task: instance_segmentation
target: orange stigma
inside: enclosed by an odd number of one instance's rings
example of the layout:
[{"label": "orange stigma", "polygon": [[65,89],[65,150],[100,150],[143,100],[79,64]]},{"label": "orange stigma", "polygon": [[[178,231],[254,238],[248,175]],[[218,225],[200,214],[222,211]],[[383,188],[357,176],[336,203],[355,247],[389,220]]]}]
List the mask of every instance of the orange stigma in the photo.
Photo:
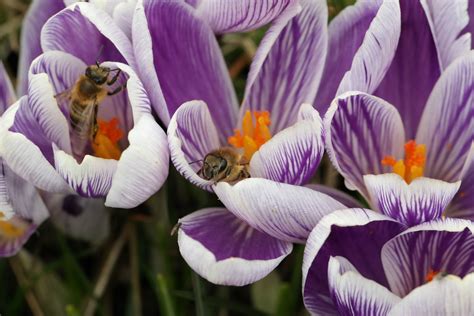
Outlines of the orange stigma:
[{"label": "orange stigma", "polygon": [[120,121],[116,118],[112,118],[110,121],[98,120],[98,130],[96,135],[92,144],[93,151],[95,156],[106,159],[113,159],[118,160],[122,153],[118,144],[118,142],[122,139],[124,134],[122,130],[118,126]]},{"label": "orange stigma", "polygon": [[430,269],[425,277],[425,281],[427,282],[431,282],[439,273],[441,271],[436,271],[431,268]]},{"label": "orange stigma", "polygon": [[[271,138],[271,135],[269,127],[271,123],[270,119],[270,115],[268,111],[261,112],[257,111],[253,111],[253,117],[251,112],[247,110],[242,121],[242,131],[236,129],[233,136],[228,137],[228,143],[237,148],[244,148],[244,157],[249,161],[255,152],[266,142]],[[255,118],[255,125],[253,118]]]},{"label": "orange stigma", "polygon": [[16,223],[14,219],[8,221],[0,220],[0,236],[6,237],[9,238],[14,238],[21,237],[25,232],[27,227],[27,223],[22,221],[16,221]]},{"label": "orange stigma", "polygon": [[387,156],[381,161],[382,165],[387,166],[391,166],[393,172],[401,176],[408,183],[409,183],[416,178],[423,176],[424,169],[426,160],[426,145],[422,144],[418,144],[413,140],[411,140],[406,143],[404,147],[405,151],[405,159],[401,159],[397,161],[393,156]]}]

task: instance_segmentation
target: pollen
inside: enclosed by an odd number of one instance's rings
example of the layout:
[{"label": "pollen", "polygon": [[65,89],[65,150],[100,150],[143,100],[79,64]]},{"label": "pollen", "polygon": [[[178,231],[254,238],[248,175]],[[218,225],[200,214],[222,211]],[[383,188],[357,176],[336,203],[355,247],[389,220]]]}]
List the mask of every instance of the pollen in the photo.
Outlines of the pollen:
[{"label": "pollen", "polygon": [[430,282],[438,275],[440,271],[436,271],[430,268],[426,276],[425,275],[425,280],[426,282]]},{"label": "pollen", "polygon": [[255,152],[266,142],[271,138],[271,135],[269,127],[271,123],[270,119],[270,115],[268,111],[254,111],[252,116],[251,111],[246,111],[242,121],[242,130],[236,129],[233,136],[228,137],[228,143],[237,148],[243,148],[244,152],[244,157],[249,161]]},{"label": "pollen", "polygon": [[98,130],[96,135],[92,144],[92,148],[96,157],[107,159],[113,159],[118,160],[122,153],[118,143],[123,137],[124,133],[119,127],[119,122],[118,118],[112,118],[110,121],[98,120]]},{"label": "pollen", "polygon": [[6,221],[0,220],[0,236],[4,236],[10,238],[15,238],[19,237],[23,235],[26,229],[26,224],[22,223],[16,223],[20,225],[16,225],[11,221]]},{"label": "pollen", "polygon": [[405,159],[396,160],[394,156],[386,156],[381,162],[383,166],[392,166],[392,172],[397,174],[401,176],[408,183],[409,183],[416,178],[423,176],[424,169],[426,161],[426,145],[422,144],[418,144],[413,140],[411,140],[406,143],[404,147],[405,151]]}]

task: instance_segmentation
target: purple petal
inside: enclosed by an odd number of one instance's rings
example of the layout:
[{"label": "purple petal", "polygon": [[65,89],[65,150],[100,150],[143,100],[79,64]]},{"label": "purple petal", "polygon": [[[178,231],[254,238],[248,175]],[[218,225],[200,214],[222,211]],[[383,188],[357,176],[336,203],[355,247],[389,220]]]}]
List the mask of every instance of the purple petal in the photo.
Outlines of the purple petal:
[{"label": "purple petal", "polygon": [[451,182],[459,180],[463,165],[474,138],[474,90],[472,89],[474,80],[474,53],[469,53],[450,65],[443,73],[440,79],[436,84],[426,106],[416,138],[418,143],[423,143],[427,145],[427,152],[425,172],[425,176]]},{"label": "purple petal", "polygon": [[[372,94],[382,81],[387,72],[393,59],[399,41],[401,28],[400,23],[400,7],[398,1],[383,1],[369,27],[362,43],[352,59],[351,49],[346,58],[350,58],[351,64],[350,70],[345,73],[339,86],[336,95],[349,91],[360,91]],[[353,28],[347,28],[343,25],[336,31],[344,34],[341,39],[342,40],[348,36],[352,36]],[[366,11],[374,11],[373,3],[370,9],[363,8]],[[358,14],[354,14],[348,18],[357,18]],[[339,81],[339,75],[331,80]],[[328,96],[331,98],[333,91],[329,90],[331,94]],[[336,49],[341,50],[340,45]],[[374,62],[374,58],[377,58],[377,62]],[[337,71],[341,73],[344,69]],[[328,99],[322,102],[331,101]],[[347,35],[343,32],[349,32]],[[323,105],[327,107],[328,103]],[[344,52],[344,47],[341,51]]]},{"label": "purple petal", "polygon": [[446,216],[451,217],[463,218],[465,219],[474,220],[474,195],[471,193],[474,192],[474,144],[473,144],[467,158],[463,169],[462,176],[462,180],[461,185],[457,193],[446,211]]},{"label": "purple petal", "polygon": [[132,208],[137,206],[144,202],[161,188],[167,178],[169,169],[169,154],[167,138],[164,132],[151,115],[147,116],[143,116],[129,133],[128,138],[130,146],[124,150],[117,164],[117,169],[112,180],[112,185],[107,195],[106,205],[110,207],[123,208]]},{"label": "purple petal", "polygon": [[453,274],[462,277],[469,273],[474,272],[474,226],[471,221],[448,219],[444,221],[429,222],[411,228],[387,242],[382,251],[382,263],[392,292],[400,296],[405,296],[413,289],[425,283],[429,274],[435,272]]},{"label": "purple petal", "polygon": [[317,111],[309,104],[303,104],[300,109],[298,122],[278,133],[261,147],[252,157],[250,164],[250,170],[253,177],[260,177],[280,182],[299,185],[307,182],[314,174],[324,153],[324,146],[322,138],[322,121]]},{"label": "purple petal", "polygon": [[12,104],[16,101],[16,96],[11,82],[7,72],[5,68],[4,67],[3,62],[0,62],[0,117],[6,109],[6,108]]},{"label": "purple petal", "polygon": [[361,275],[386,287],[388,283],[382,265],[380,255],[383,245],[403,230],[403,226],[392,219],[383,215],[365,209],[346,209],[334,212],[324,217],[313,230],[307,240],[303,262],[303,293],[305,306],[311,312],[317,314],[335,313],[335,307],[329,297],[328,276],[328,263],[331,256],[342,256],[351,262]]},{"label": "purple petal", "polygon": [[384,79],[373,94],[380,97],[394,105],[398,110],[403,120],[407,136],[407,139],[413,139],[415,134],[429,95],[434,85],[440,74],[440,65],[438,60],[436,48],[426,15],[419,1],[405,0],[401,0],[400,5],[402,14],[401,18],[402,22],[400,38],[396,52],[390,67],[385,75]]},{"label": "purple petal", "polygon": [[110,61],[125,62],[134,66],[133,49],[129,39],[127,37],[114,22],[111,17],[105,12],[88,3],[76,3],[63,10],[47,21],[42,30],[41,35],[41,44],[44,51],[57,50],[66,52],[77,57],[88,65],[95,64],[97,60],[102,61]]},{"label": "purple petal", "polygon": [[80,196],[87,197],[97,198],[106,196],[110,189],[112,184],[112,178],[117,168],[117,161],[112,159],[106,159],[94,157],[95,156],[86,155],[80,164],[72,156],[54,146],[54,156],[55,168],[58,172],[75,192],[77,192]]},{"label": "purple petal", "polygon": [[312,183],[305,186],[306,187],[311,189],[325,194],[333,198],[338,201],[344,205],[348,208],[361,208],[362,206],[360,202],[350,195],[338,189],[332,188],[328,186],[324,185],[316,184]]},{"label": "purple petal", "polygon": [[299,1],[291,0],[258,0],[260,1],[250,0],[232,1],[224,0],[202,0],[194,5],[197,11],[197,15],[210,24],[211,28],[217,33],[243,32],[253,30],[270,22],[281,14],[290,7],[295,5]]},{"label": "purple petal", "polygon": [[[355,56],[361,46],[361,51],[358,57],[359,59],[366,53],[362,53],[362,51],[381,50],[388,50],[384,53],[376,53],[381,68],[377,71],[382,71],[378,76],[384,75],[383,71],[392,60],[393,54],[389,53],[394,41],[395,45],[398,40],[400,29],[400,22],[396,20],[388,19],[383,16],[387,14],[387,9],[380,10],[381,6],[387,7],[392,6],[396,9],[395,14],[400,14],[398,5],[380,1],[358,1],[352,6],[348,6],[335,17],[329,25],[329,42],[327,58],[320,86],[315,103],[316,107],[320,113],[325,113],[336,94],[339,85],[345,73],[350,70]],[[394,23],[383,35],[376,33],[378,29],[384,23]],[[388,44],[378,47],[373,44],[374,39],[388,41]],[[382,64],[380,56],[385,56]],[[374,67],[367,67],[370,72]],[[376,18],[378,12],[380,17]]]},{"label": "purple petal", "polygon": [[[20,133],[12,132],[7,130],[13,125],[20,107],[27,106],[28,98],[25,96],[7,110],[0,121],[0,140],[2,149],[2,157],[11,169],[17,174],[40,189],[51,192],[69,192],[70,188],[64,180],[56,171],[49,161],[45,157],[38,146],[24,135]],[[36,127],[37,135],[42,130]],[[40,138],[45,136],[38,135]]]},{"label": "purple petal", "polygon": [[415,179],[408,185],[398,174],[390,173],[391,174],[373,175],[364,175],[365,184],[369,192],[373,206],[384,214],[391,217],[408,226],[413,226],[425,222],[441,218],[443,212],[458,190],[461,182],[451,183],[429,178],[420,177]]},{"label": "purple petal", "polygon": [[246,222],[251,226],[276,238],[290,242],[304,243],[310,232],[322,217],[338,209],[345,209],[345,206],[326,195],[307,188],[275,182],[266,179],[250,178],[239,182],[233,186],[220,181],[213,189],[224,205],[235,215]]},{"label": "purple petal", "polygon": [[297,118],[300,105],[304,103],[312,103],[317,91],[323,70],[327,46],[327,6],[325,1],[301,0],[302,9],[299,14],[289,19],[286,14],[294,15],[293,9],[288,10],[278,18],[268,32],[260,45],[253,62],[248,77],[245,95],[241,113],[249,109],[253,111],[269,111],[272,123],[271,130],[275,133],[295,123]]},{"label": "purple petal", "polygon": [[204,158],[208,153],[221,147],[220,144],[217,131],[206,104],[201,101],[191,101],[182,105],[173,116],[167,130],[171,159],[176,169],[187,179],[192,183],[206,190],[212,191],[211,186],[214,182],[202,179],[197,173],[201,166]]},{"label": "purple petal", "polygon": [[110,213],[104,206],[104,201],[101,199],[83,198],[76,195],[50,194],[43,194],[44,200],[48,207],[51,213],[51,219],[54,224],[60,231],[69,236],[76,239],[83,240],[96,245],[100,245],[110,235]]},{"label": "purple petal", "polygon": [[65,8],[64,1],[60,0],[34,0],[30,6],[24,19],[22,25],[19,63],[18,78],[18,83],[17,88],[19,97],[26,94],[28,86],[28,74],[30,65],[34,59],[42,53],[40,38],[41,30],[46,21],[52,16],[61,10]]},{"label": "purple petal", "polygon": [[167,125],[170,118],[182,103],[193,100],[202,100],[208,104],[212,116],[220,132],[221,141],[225,141],[227,136],[232,135],[237,117],[237,101],[223,57],[215,37],[209,25],[194,15],[194,10],[187,5],[178,1],[150,1],[144,0],[142,5],[138,4],[133,27],[134,48],[137,57],[139,73],[151,97],[152,103],[163,122]]},{"label": "purple petal", "polygon": [[462,279],[458,277],[451,275],[445,277],[437,278],[430,282],[417,288],[411,292],[398,304],[391,310],[390,315],[398,316],[409,315],[434,315],[438,314],[449,315],[474,315],[474,296],[471,294],[474,293],[474,274],[470,274]]},{"label": "purple petal", "polygon": [[350,189],[357,189],[367,198],[368,194],[363,181],[363,175],[385,173],[389,171],[387,167],[382,166],[382,160],[387,156],[402,157],[403,151],[403,145],[405,140],[402,121],[396,109],[388,103],[376,97],[362,93],[355,92],[344,94],[334,100],[324,119],[325,129],[325,141],[327,150],[332,163],[345,179],[346,186]]},{"label": "purple petal", "polygon": [[332,298],[340,315],[387,315],[391,308],[400,301],[400,298],[389,291],[388,289],[373,281],[363,277],[348,260],[342,257],[330,257],[328,267],[328,280]]},{"label": "purple petal", "polygon": [[438,54],[438,59],[442,70],[447,68],[451,62],[471,49],[471,34],[463,32],[469,23],[468,4],[468,0],[455,1],[433,0],[425,0],[420,2],[425,12],[431,29]]},{"label": "purple petal", "polygon": [[254,282],[262,278],[272,271],[292,250],[292,244],[279,240],[252,228],[224,208],[208,208],[193,213],[179,220],[180,226],[178,237],[178,242],[181,254],[193,270],[211,282],[217,284],[243,286]]}]

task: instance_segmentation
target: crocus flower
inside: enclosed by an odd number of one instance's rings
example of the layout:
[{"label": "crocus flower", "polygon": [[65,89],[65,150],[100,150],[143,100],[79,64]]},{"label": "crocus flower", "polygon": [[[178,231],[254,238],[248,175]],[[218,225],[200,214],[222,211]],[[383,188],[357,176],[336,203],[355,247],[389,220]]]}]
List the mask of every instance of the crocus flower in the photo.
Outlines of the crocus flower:
[{"label": "crocus flower", "polygon": [[[19,59],[18,84],[17,88],[19,95],[23,95],[27,93],[28,85],[28,74],[29,68],[33,60],[40,55],[43,51],[40,37],[42,28],[48,19],[69,5],[81,1],[79,0],[33,0],[26,14],[22,25],[20,58]],[[104,0],[90,0],[89,3],[109,14],[117,25],[130,37],[133,12],[135,6],[136,0],[116,0],[112,1]],[[75,31],[79,32],[81,30],[76,27]]]},{"label": "crocus flower", "polygon": [[424,314],[469,315],[473,313],[474,267],[474,227],[471,221],[459,219],[447,219],[428,222],[406,229],[404,225],[384,215],[364,209],[350,209],[337,211],[323,218],[314,229],[308,239],[303,260],[303,295],[306,308],[314,315],[413,315]]},{"label": "crocus flower", "polygon": [[[46,52],[36,59],[30,69],[28,95],[23,97],[14,105],[6,118],[2,121],[4,128],[1,141],[3,158],[15,172],[39,188],[49,192],[76,193],[84,197],[106,197],[105,205],[113,207],[128,208],[137,206],[158,190],[167,177],[169,156],[165,134],[153,118],[149,100],[140,80],[126,63],[133,64],[134,60],[130,41],[108,14],[87,3],[78,3],[63,10],[47,21],[42,30],[42,47]],[[108,61],[100,65],[122,70],[122,75],[111,90],[128,82],[125,91],[109,97],[100,103],[97,117],[98,130],[92,144],[79,153],[72,150],[74,138],[70,136],[69,102],[61,102],[56,96],[73,87],[77,79],[84,74],[88,65],[94,65],[98,59]]]},{"label": "crocus flower", "polygon": [[[48,216],[47,210],[37,191],[33,186],[15,174],[0,156],[0,253],[0,257],[12,256],[18,252],[37,228]],[[2,63],[0,63],[0,115],[2,115],[9,105],[14,104],[16,97],[12,85],[8,76]]]},{"label": "crocus flower", "polygon": [[[359,190],[372,204],[376,208],[385,214],[403,221],[408,225],[415,225],[421,222],[439,218],[443,215],[470,218],[474,217],[474,201],[471,194],[473,173],[474,107],[472,86],[474,82],[474,53],[466,53],[446,68],[434,87],[427,102],[414,139],[410,139],[403,117],[395,106],[377,97],[359,92],[352,92],[336,97],[325,117],[326,145],[333,164],[344,177],[348,187]],[[450,201],[459,189],[459,193],[455,198],[452,205],[442,214],[444,207],[432,207],[434,202]]]},{"label": "crocus flower", "polygon": [[[196,11],[185,4],[176,1],[138,2],[132,33],[139,74],[146,85],[155,106],[162,105],[156,109],[163,121],[169,123],[168,136],[172,160],[178,171],[191,182],[205,189],[215,192],[226,207],[200,210],[181,219],[178,240],[181,253],[189,265],[202,276],[214,283],[230,285],[245,285],[260,279],[274,269],[291,250],[293,242],[303,243],[311,230],[320,218],[333,210],[346,207],[328,195],[298,185],[306,183],[317,168],[323,153],[321,120],[318,113],[307,101],[313,100],[319,84],[326,53],[327,8],[324,1],[301,1],[287,9],[275,19],[257,51],[248,77],[245,97],[239,113],[236,99],[221,52],[209,23],[196,15]],[[202,165],[202,159],[211,151],[231,145],[249,161],[250,178],[233,185],[223,182],[217,183],[203,179],[197,173]]]}]

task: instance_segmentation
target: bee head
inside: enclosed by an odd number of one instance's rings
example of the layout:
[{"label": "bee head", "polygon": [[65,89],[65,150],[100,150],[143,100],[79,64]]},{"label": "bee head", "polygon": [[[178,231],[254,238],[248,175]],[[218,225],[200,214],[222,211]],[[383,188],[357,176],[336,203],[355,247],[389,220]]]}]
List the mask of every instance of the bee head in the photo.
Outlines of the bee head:
[{"label": "bee head", "polygon": [[203,166],[201,170],[201,173],[204,179],[208,180],[212,179],[218,175],[219,174],[225,171],[228,165],[227,160],[222,157],[213,154],[209,154],[204,158],[203,165]]},{"label": "bee head", "polygon": [[85,75],[95,83],[95,84],[100,85],[104,84],[107,80],[110,72],[110,68],[106,67],[102,67],[99,65],[91,65],[86,68]]}]

